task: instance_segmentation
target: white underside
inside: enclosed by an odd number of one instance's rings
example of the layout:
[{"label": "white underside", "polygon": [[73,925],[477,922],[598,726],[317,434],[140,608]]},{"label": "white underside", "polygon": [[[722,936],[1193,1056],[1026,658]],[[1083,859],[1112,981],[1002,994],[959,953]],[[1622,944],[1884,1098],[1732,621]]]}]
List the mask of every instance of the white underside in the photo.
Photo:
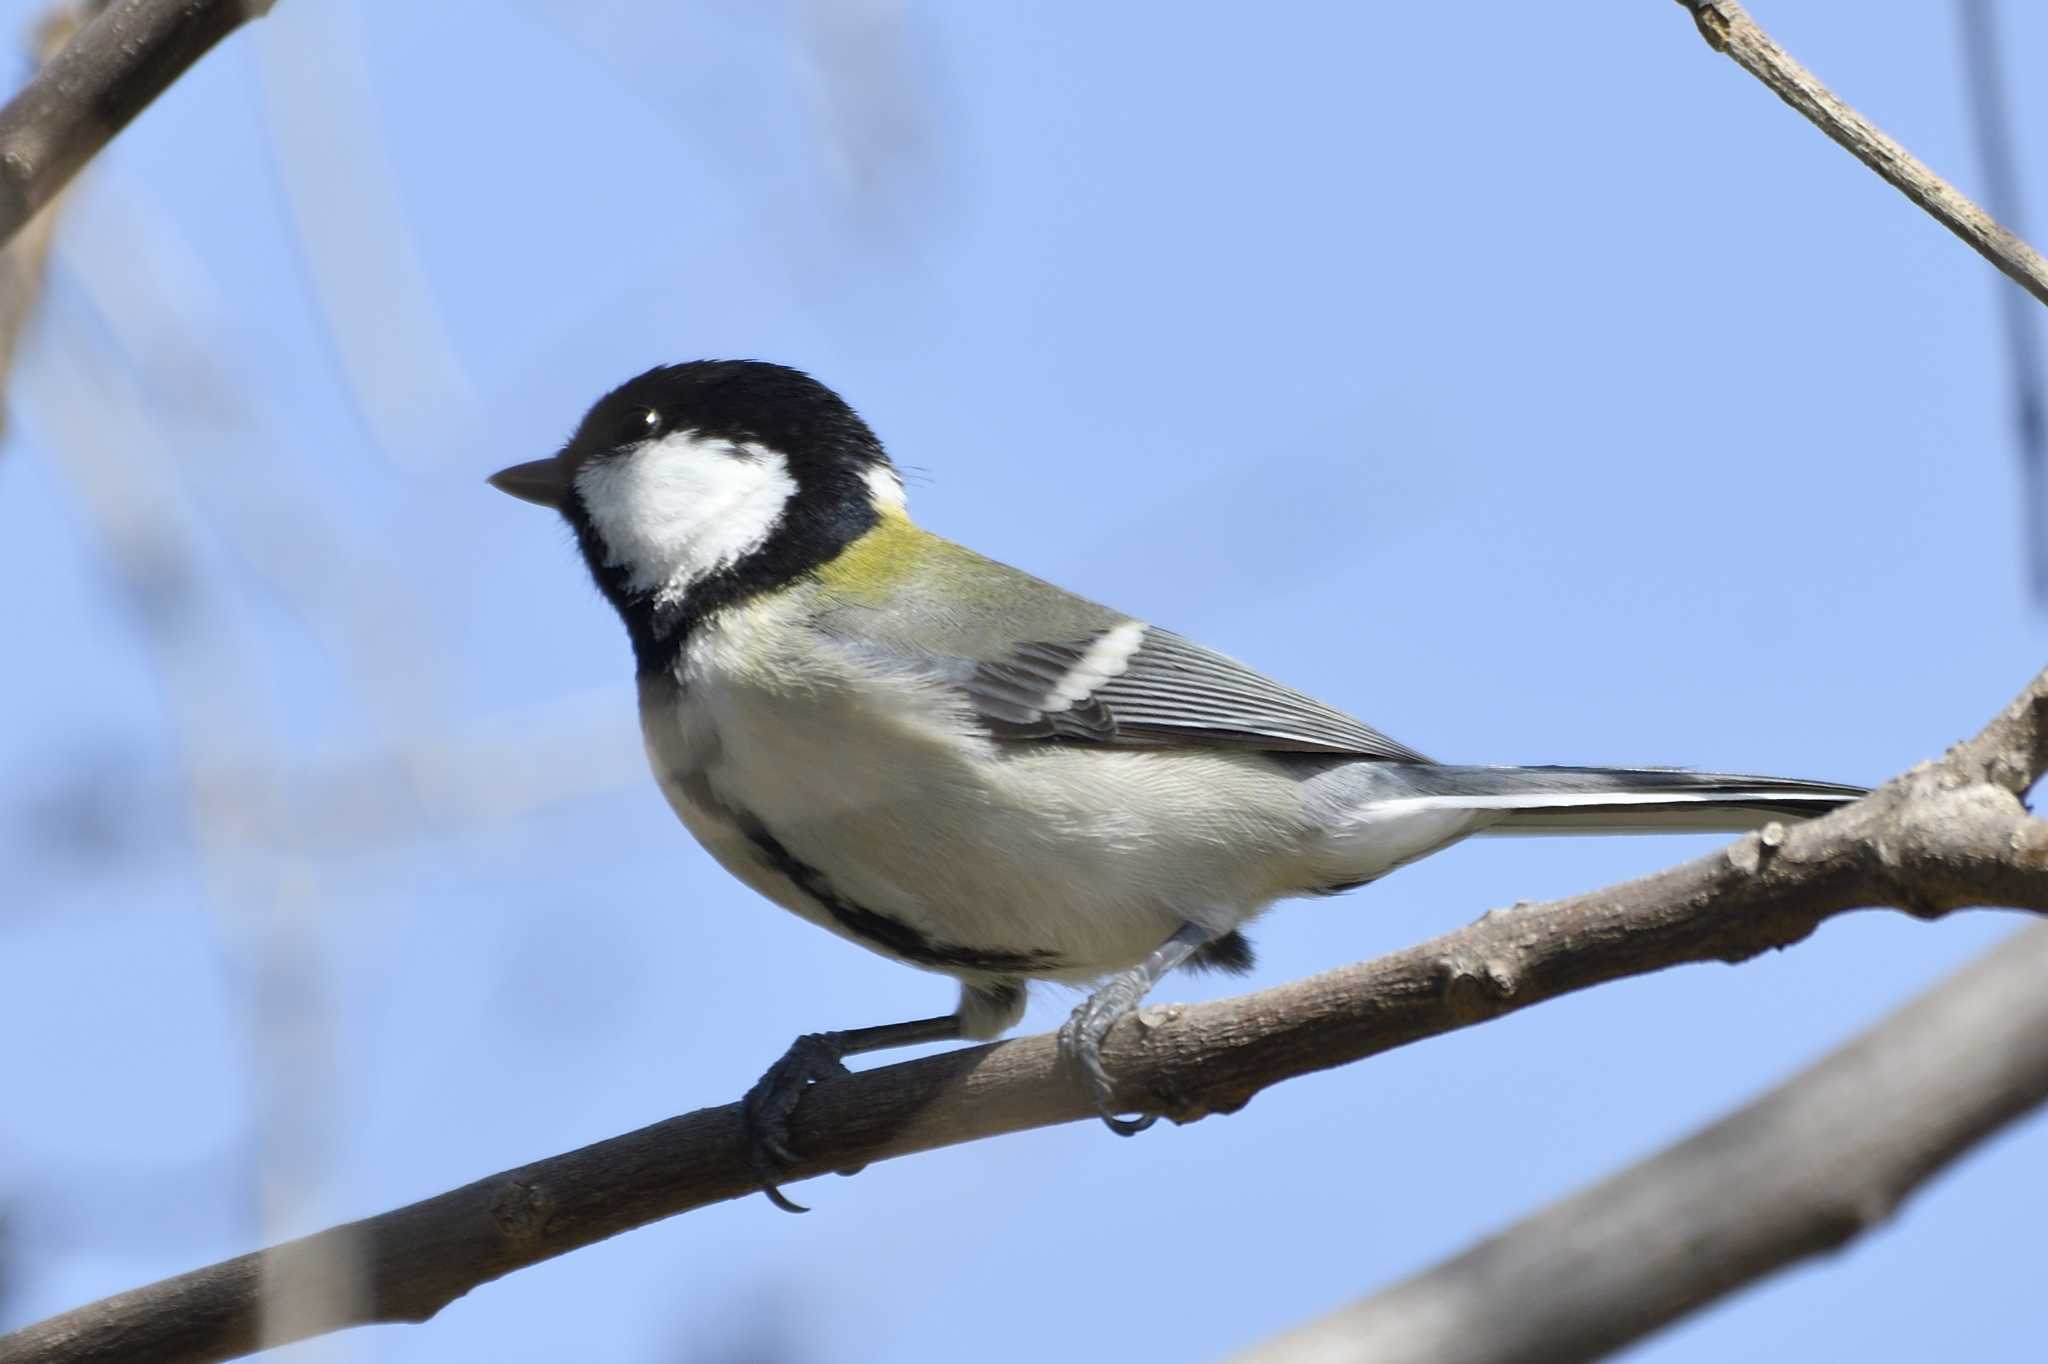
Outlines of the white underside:
[{"label": "white underside", "polygon": [[1280,898],[1379,875],[1492,821],[1492,812],[1344,810],[1333,805],[1329,783],[1308,786],[1253,752],[1004,745],[982,738],[940,685],[905,673],[878,675],[874,661],[834,652],[799,625],[794,608],[755,608],[706,627],[687,649],[679,693],[650,687],[643,699],[643,726],[651,763],[679,817],[723,866],[772,900],[836,932],[844,931],[810,895],[767,866],[727,812],[750,811],[792,855],[821,872],[841,897],[900,921],[935,942],[993,952],[1049,951],[1064,964],[1043,977],[1078,982],[1131,966],[1188,920],[1221,934]]}]

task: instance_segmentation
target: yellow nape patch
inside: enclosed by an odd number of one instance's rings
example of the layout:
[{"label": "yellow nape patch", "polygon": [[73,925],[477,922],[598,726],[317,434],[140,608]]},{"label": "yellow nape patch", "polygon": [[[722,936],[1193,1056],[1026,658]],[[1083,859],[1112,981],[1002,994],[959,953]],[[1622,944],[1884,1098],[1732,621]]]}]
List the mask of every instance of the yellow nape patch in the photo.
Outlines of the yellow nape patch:
[{"label": "yellow nape patch", "polygon": [[958,548],[918,527],[902,512],[884,509],[877,525],[817,570],[819,581],[832,591],[856,598],[881,597],[930,556]]}]

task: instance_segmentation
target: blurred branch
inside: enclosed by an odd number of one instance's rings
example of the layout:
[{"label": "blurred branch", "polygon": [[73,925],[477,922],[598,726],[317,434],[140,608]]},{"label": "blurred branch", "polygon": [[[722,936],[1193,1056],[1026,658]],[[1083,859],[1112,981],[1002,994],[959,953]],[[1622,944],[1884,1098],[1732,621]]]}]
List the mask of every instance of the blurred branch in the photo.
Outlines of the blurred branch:
[{"label": "blurred branch", "polygon": [[270,9],[275,0],[113,0],[0,110],[0,244],[11,240],[117,132],[229,32]]},{"label": "blurred branch", "polygon": [[[16,349],[42,294],[59,205],[53,200],[0,250],[0,392],[5,390],[11,377]],[[85,0],[81,3],[60,2],[48,10],[36,24],[30,43],[32,56],[38,70],[47,64],[69,44],[82,24],[104,7],[104,0]],[[0,429],[4,429],[6,414],[0,409]]]},{"label": "blurred branch", "polygon": [[[1827,918],[1858,906],[1895,906],[1929,918],[1969,905],[2004,905],[2048,913],[2048,824],[2029,818],[2017,797],[2048,767],[2048,671],[1977,736],[1839,812],[1789,829],[1776,823],[1710,856],[1607,890],[1498,913],[1414,948],[1267,991],[1203,1005],[1147,1008],[1114,1031],[1105,1050],[1125,1108],[1160,1111],[1182,1123],[1239,1108],[1265,1086],[1496,1017],[1598,983],[1694,961],[1736,961],[1802,940]],[[361,1256],[364,1292],[327,1320],[294,1322],[306,1334],[369,1322],[424,1321],[470,1289],[515,1270],[664,1217],[746,1194],[755,1188],[737,1103],[690,1114],[496,1175],[412,1205],[112,1297],[0,1338],[0,1364],[134,1360],[165,1364],[226,1359],[256,1347],[260,1281],[328,1258],[337,1244]],[[814,1085],[794,1116],[795,1180],[972,1139],[1091,1117],[1091,1103],[1060,1071],[1053,1037],[1041,1035],[885,1067]]]},{"label": "blurred branch", "polygon": [[2048,261],[1830,91],[1758,27],[1737,0],[1678,0],[1692,15],[1708,45],[1730,57],[1857,158],[1943,224],[2043,304],[2048,304]]},{"label": "blurred branch", "polygon": [[[54,203],[35,217],[0,251],[0,392],[5,390],[12,376],[16,350],[42,296],[59,207]],[[0,429],[4,429],[7,413],[0,409]]]},{"label": "blurred branch", "polygon": [[376,91],[363,5],[314,4],[300,7],[267,28],[253,47],[266,116],[260,121],[307,282],[350,400],[379,453],[418,473],[455,433],[473,426],[484,405],[466,371],[405,201]]},{"label": "blurred branch", "polygon": [[[292,774],[234,612],[210,581],[201,544],[175,486],[180,464],[158,454],[168,437],[130,376],[96,360],[92,344],[75,329],[54,328],[49,343],[24,356],[24,386],[34,391],[41,449],[67,478],[142,639],[178,740],[187,818],[204,890],[226,957],[247,989],[243,1017],[257,1148],[255,1168],[245,1172],[264,1236],[306,1225],[335,1123],[331,1011],[319,970],[322,880],[287,835],[296,815]],[[269,1343],[305,1335],[304,1322],[332,1319],[355,1281],[346,1238],[334,1238],[321,1257],[265,1266],[257,1327]]]},{"label": "blurred branch", "polygon": [[[2020,457],[2024,520],[2030,560],[2029,578],[2036,606],[2048,605],[2048,373],[2044,371],[2037,316],[2025,298],[1997,287],[1997,299],[2013,383],[2015,444]],[[1965,82],[1986,185],[1985,196],[1993,212],[2020,234],[2026,232],[1994,0],[1960,0]]]},{"label": "blurred branch", "polygon": [[2048,1099],[2048,925],[2037,925],[2014,937],[1813,1066],[1716,1123],[1399,1285],[1234,1357],[1234,1364],[1551,1364],[1599,1358],[1704,1305],[1802,1259],[1834,1250],[1885,1221],[1910,1194],[1975,1145]]}]

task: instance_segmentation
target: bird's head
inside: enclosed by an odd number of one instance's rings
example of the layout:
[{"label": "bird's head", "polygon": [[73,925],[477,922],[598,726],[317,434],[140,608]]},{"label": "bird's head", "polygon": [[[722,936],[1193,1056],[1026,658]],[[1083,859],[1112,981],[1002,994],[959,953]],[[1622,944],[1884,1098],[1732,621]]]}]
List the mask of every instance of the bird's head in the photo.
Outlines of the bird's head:
[{"label": "bird's head", "polygon": [[502,470],[488,480],[503,493],[559,510],[574,530],[597,583],[624,618],[643,663],[717,608],[782,587],[815,570],[903,505],[902,482],[872,431],[836,393],[798,370],[759,361],[697,361],[650,369],[596,401],[559,454]]}]

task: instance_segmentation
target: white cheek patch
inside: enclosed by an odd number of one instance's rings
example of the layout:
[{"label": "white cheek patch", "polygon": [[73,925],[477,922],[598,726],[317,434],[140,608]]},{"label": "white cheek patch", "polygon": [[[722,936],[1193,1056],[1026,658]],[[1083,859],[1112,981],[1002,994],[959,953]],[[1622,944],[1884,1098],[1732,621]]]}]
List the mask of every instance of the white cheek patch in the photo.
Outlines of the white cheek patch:
[{"label": "white cheek patch", "polygon": [[780,524],[797,486],[782,455],[763,446],[704,438],[692,431],[679,431],[640,446],[629,454],[586,464],[576,477],[576,490],[607,551],[606,564],[626,570],[630,589],[670,598],[762,547]]}]

